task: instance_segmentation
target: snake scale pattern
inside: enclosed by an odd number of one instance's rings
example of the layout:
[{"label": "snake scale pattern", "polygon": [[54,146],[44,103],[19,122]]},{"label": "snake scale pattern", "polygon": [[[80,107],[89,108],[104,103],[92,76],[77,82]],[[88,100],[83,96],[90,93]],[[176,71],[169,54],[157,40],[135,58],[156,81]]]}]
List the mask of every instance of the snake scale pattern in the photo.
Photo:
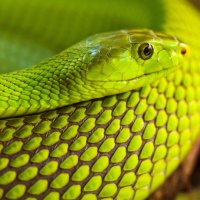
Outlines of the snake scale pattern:
[{"label": "snake scale pattern", "polygon": [[[175,73],[171,73],[152,84],[148,84],[138,89],[106,97],[99,98],[40,113],[0,119],[0,199],[24,199],[29,200],[42,199],[46,200],[69,199],[93,200],[100,199],[109,200],[116,199],[121,200],[144,199],[163,183],[166,179],[177,167],[188,153],[200,132],[200,60],[199,56],[200,42],[199,32],[200,28],[200,15],[186,0],[163,0],[151,2],[152,6],[161,5],[159,10],[154,10],[156,20],[152,15],[153,22],[148,24],[144,21],[141,28],[149,28],[168,33],[176,36],[190,47],[189,54],[186,62]],[[6,54],[13,53],[13,58],[8,61],[11,70],[15,69],[15,64],[24,67],[35,63],[74,43],[93,32],[84,32],[79,28],[80,36],[69,35],[63,21],[59,14],[65,12],[67,3],[61,1],[57,6],[53,0],[46,3],[35,0],[31,2],[19,1],[14,6],[13,1],[2,1],[2,8],[0,8],[0,27],[6,26],[5,32],[0,32],[1,38],[0,49]],[[110,29],[123,28],[123,21],[119,27],[102,27],[94,24],[94,31],[106,31]],[[55,7],[57,18],[54,12],[49,19],[52,22],[49,26],[45,26],[48,20],[48,14]],[[69,24],[71,30],[81,16],[77,14],[77,18]],[[23,42],[24,51],[21,55],[16,51]],[[86,19],[92,16],[82,13],[85,18],[85,26],[90,26]],[[126,24],[127,28],[131,26],[139,26],[130,20],[130,24]],[[98,13],[93,3],[88,0],[88,4]],[[118,10],[122,9],[123,2],[119,0]],[[13,42],[10,38],[13,30],[15,31]],[[44,25],[43,34],[39,36],[39,31]],[[22,39],[28,32],[29,40]],[[130,13],[123,13],[128,18],[132,17]],[[1,66],[6,66],[3,56]],[[65,41],[66,36],[71,38],[70,42]],[[127,1],[127,6],[131,7],[131,1]],[[36,17],[39,22],[34,21],[28,22]],[[83,4],[83,11],[89,9]],[[164,16],[158,15],[159,12],[164,12]],[[75,1],[75,7],[81,2]],[[134,5],[139,5],[139,1],[135,1]],[[102,8],[109,10],[110,6]],[[7,69],[2,67],[2,73]],[[55,34],[59,36],[53,40]],[[115,5],[112,0],[110,5]],[[45,16],[47,21],[42,21]],[[67,13],[64,17],[69,18]],[[27,44],[28,40],[33,43]],[[21,20],[21,25],[17,25]]]}]

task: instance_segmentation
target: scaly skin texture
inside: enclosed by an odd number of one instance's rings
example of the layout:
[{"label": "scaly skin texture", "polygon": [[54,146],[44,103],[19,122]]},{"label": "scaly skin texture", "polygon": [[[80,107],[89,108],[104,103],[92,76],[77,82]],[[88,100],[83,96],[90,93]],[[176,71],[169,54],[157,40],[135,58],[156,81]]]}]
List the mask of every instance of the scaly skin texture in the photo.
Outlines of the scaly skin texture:
[{"label": "scaly skin texture", "polygon": [[159,29],[175,35],[190,46],[190,54],[187,61],[182,68],[152,84],[133,91],[69,106],[41,114],[0,120],[0,147],[1,151],[0,158],[0,194],[2,199],[104,199],[144,199],[160,185],[164,182],[167,177],[173,172],[188,152],[200,131],[200,83],[199,79],[200,73],[200,66],[198,55],[200,46],[199,42],[199,31],[200,27],[199,14],[188,4],[183,0],[171,1],[162,1],[165,12],[164,20]]},{"label": "scaly skin texture", "polygon": [[[75,103],[133,90],[156,81],[160,78],[173,71],[183,63],[184,57],[181,52],[186,49],[186,45],[182,44],[174,37],[165,34],[155,33],[151,30],[126,30],[95,35],[71,47],[52,58],[37,65],[26,69],[15,72],[7,73],[0,75],[0,119],[16,116],[28,115],[59,108]],[[138,49],[145,44],[150,44],[153,49],[152,55],[149,59],[143,60]]]}]

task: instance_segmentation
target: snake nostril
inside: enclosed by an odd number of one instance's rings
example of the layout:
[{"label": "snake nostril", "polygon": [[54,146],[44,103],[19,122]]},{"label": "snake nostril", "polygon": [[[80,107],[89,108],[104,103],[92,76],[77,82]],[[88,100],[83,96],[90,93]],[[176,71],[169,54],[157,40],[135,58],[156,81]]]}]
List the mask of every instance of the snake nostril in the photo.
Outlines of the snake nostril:
[{"label": "snake nostril", "polygon": [[180,45],[181,48],[181,52],[179,52],[183,55],[185,55],[186,54],[188,49],[186,44],[182,43]]},{"label": "snake nostril", "polygon": [[187,50],[184,46],[181,50],[181,54],[184,55],[187,53]]}]

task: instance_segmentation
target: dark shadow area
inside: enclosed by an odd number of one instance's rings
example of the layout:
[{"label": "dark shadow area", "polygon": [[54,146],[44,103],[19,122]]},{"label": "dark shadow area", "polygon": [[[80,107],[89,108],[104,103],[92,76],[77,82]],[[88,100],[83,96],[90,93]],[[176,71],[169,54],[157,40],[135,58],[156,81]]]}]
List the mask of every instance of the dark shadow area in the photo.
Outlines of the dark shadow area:
[{"label": "dark shadow area", "polygon": [[194,5],[195,3],[195,6],[199,8],[200,11],[200,1],[198,0],[190,0]]}]

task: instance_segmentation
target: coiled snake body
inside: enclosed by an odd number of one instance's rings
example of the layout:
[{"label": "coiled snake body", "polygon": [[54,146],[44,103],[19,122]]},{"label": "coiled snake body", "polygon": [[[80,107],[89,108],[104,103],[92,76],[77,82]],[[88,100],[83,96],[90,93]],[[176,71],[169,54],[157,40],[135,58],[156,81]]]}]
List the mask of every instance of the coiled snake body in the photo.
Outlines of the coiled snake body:
[{"label": "coiled snake body", "polygon": [[[20,1],[2,0],[0,11],[0,26],[4,28],[0,32],[1,65],[0,86],[0,199],[82,199],[86,200],[101,199],[144,199],[164,182],[169,175],[175,170],[190,150],[200,131],[200,74],[199,43],[200,17],[197,11],[186,0],[166,0],[150,2],[146,0],[140,1],[115,1],[96,3],[90,2],[82,4],[77,0],[72,3],[65,1],[54,2],[54,0],[43,2],[36,0],[30,2],[26,1]],[[81,39],[98,32],[103,32],[118,29],[124,30],[96,35],[77,43]],[[41,63],[29,68],[17,71],[16,66],[26,67],[37,63]],[[76,42],[76,44],[53,57],[52,55]],[[51,59],[39,62],[47,57]],[[136,27],[141,29],[131,29]]]}]

